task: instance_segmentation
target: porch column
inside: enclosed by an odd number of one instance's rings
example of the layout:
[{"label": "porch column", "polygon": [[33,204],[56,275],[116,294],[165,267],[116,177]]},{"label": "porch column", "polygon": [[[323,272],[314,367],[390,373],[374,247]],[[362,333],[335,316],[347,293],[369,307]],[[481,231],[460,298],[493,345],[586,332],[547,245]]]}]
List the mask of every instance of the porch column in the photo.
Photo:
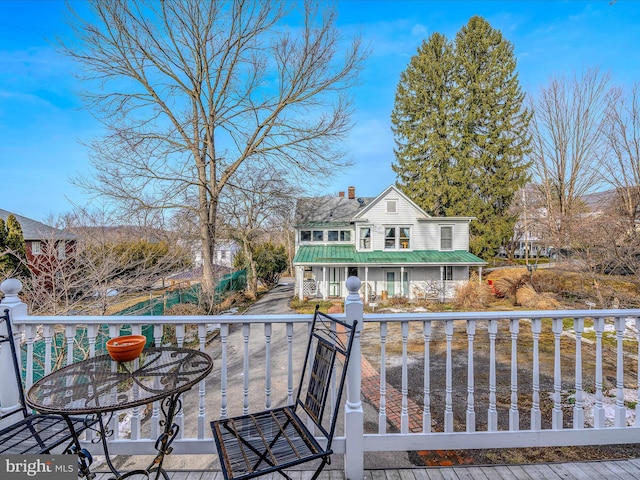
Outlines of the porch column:
[{"label": "porch column", "polygon": [[323,290],[323,294],[322,296],[325,301],[328,299],[328,292],[329,286],[327,277],[326,272],[326,268],[324,265],[322,268],[322,274],[323,280],[322,278]]},{"label": "porch column", "polygon": [[404,285],[404,275],[405,269],[404,271],[404,266],[401,266],[400,276],[400,280],[401,288],[400,288],[402,297],[403,296],[405,296]]},{"label": "porch column", "polygon": [[345,299],[346,300],[347,293],[346,286],[346,281],[348,277],[348,268],[346,265],[344,268],[344,273],[345,283],[341,288],[341,298]]},{"label": "porch column", "polygon": [[304,266],[299,266],[295,267],[298,273],[295,275],[295,279],[296,285],[298,292],[298,297],[299,301],[302,301],[304,297]]},{"label": "porch column", "polygon": [[479,274],[478,276],[479,278],[479,283],[483,282],[482,281],[482,277],[483,267],[481,266],[480,265],[478,270]]},{"label": "porch column", "polygon": [[358,293],[362,283],[358,277],[354,276],[348,278],[345,283],[348,293],[345,302],[345,318],[347,322],[352,324],[355,319],[357,323],[346,380],[347,394],[345,409],[345,422],[344,426],[345,436],[345,445],[344,468],[345,478],[349,480],[362,480],[364,476],[364,416],[361,398],[361,351],[360,340],[363,323],[363,304]]},{"label": "porch column", "polygon": [[[0,304],[0,311],[3,315],[5,310],[9,310],[9,315],[12,321],[27,314],[27,306],[19,299],[18,295],[22,288],[22,283],[16,279],[7,279],[0,284],[0,290],[4,293],[4,297]],[[21,386],[16,383],[15,375],[5,375],[6,378],[0,383],[0,416],[13,412],[21,408],[20,393]],[[8,343],[4,343],[0,348],[0,369],[5,372],[10,372],[14,370],[12,355],[10,347]],[[20,334],[12,323],[16,347],[20,346]],[[0,325],[0,335],[5,335],[8,333],[4,320]],[[22,364],[21,360],[18,356],[18,365]],[[19,356],[19,348],[17,348],[18,354]]]},{"label": "porch column", "polygon": [[365,282],[364,301],[364,305],[368,305],[370,300],[369,301],[370,294],[371,293],[367,291],[368,284],[369,286],[368,277],[369,268],[367,265],[365,268]]}]

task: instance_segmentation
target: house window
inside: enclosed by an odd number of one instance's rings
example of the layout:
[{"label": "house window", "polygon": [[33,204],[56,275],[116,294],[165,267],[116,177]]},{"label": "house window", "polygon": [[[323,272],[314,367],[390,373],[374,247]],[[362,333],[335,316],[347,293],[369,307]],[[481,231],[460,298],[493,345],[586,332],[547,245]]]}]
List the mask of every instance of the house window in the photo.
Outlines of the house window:
[{"label": "house window", "polygon": [[452,250],[453,246],[452,247],[453,233],[453,227],[449,226],[442,226],[440,232],[441,230],[441,237],[440,250]]},{"label": "house window", "polygon": [[322,242],[324,238],[324,231],[313,231],[313,241],[316,242]]},{"label": "house window", "polygon": [[302,242],[306,242],[311,241],[311,231],[307,230],[304,230],[300,231],[300,241]]},{"label": "house window", "polygon": [[350,231],[336,230],[329,230],[327,233],[328,237],[327,242],[349,242],[351,239]]},{"label": "house window", "polygon": [[387,200],[386,203],[386,213],[397,213],[397,200]]},{"label": "house window", "polygon": [[371,228],[369,227],[364,227],[360,229],[360,248],[363,249],[370,249],[371,247]]},{"label": "house window", "polygon": [[38,255],[42,253],[41,248],[41,242],[39,241],[32,241],[31,244],[31,251],[33,255]]},{"label": "house window", "polygon": [[58,242],[57,249],[58,259],[65,259],[66,257],[66,245],[64,241]]},{"label": "house window", "polygon": [[400,248],[402,249],[406,249],[410,248],[410,228],[406,227],[400,227]]},{"label": "house window", "polygon": [[393,249],[397,248],[396,245],[396,227],[386,227],[385,230],[385,249]]},{"label": "house window", "polygon": [[442,269],[442,280],[453,280],[453,267],[451,266],[444,266]]}]

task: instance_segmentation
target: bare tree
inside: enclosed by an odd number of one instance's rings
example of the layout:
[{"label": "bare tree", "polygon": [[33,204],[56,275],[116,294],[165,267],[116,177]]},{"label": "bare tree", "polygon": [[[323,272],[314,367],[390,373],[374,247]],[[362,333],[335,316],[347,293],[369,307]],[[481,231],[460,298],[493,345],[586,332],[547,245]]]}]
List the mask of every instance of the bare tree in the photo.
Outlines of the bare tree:
[{"label": "bare tree", "polygon": [[568,247],[574,229],[576,216],[585,211],[580,197],[594,190],[598,183],[599,177],[597,173],[598,160],[606,154],[603,131],[606,118],[606,107],[609,94],[609,75],[601,73],[598,68],[585,71],[581,76],[575,75],[571,78],[552,78],[532,102],[534,116],[531,124],[533,137],[531,155],[536,181],[540,183],[546,206],[548,231],[556,247]]},{"label": "bare tree", "polygon": [[140,228],[105,226],[114,224],[103,216],[92,216],[80,211],[69,215],[55,225],[65,231],[74,233],[77,239],[72,242],[67,242],[65,248],[59,248],[60,240],[54,232],[50,238],[42,239],[42,258],[37,265],[38,270],[24,286],[25,298],[31,312],[38,314],[68,315],[76,311],[88,311],[103,315],[110,313],[113,306],[129,294],[146,295],[155,287],[161,287],[166,277],[185,268],[190,259],[169,233],[158,230],[143,232]]},{"label": "bare tree", "polygon": [[253,254],[257,245],[269,240],[276,229],[281,230],[277,222],[283,218],[281,212],[292,212],[294,203],[294,190],[287,182],[283,173],[269,166],[258,169],[242,169],[238,173],[237,184],[225,194],[221,200],[220,212],[228,237],[238,242],[241,247],[247,270],[247,293],[250,298],[256,298],[258,283],[257,267]]},{"label": "bare tree", "polygon": [[601,164],[601,170],[603,174],[603,181],[609,184],[616,192],[627,217],[631,232],[636,221],[637,210],[640,203],[640,83],[636,82],[627,92],[621,88],[616,88],[610,98],[607,114],[607,123],[605,131],[607,143],[609,147],[609,154]]},{"label": "bare tree", "polygon": [[344,45],[336,28],[336,11],[326,3],[236,0],[204,2],[197,0],[168,1],[142,0],[90,1],[92,20],[84,20],[75,12],[71,18],[77,42],[61,42],[62,49],[83,67],[87,105],[103,121],[108,134],[93,142],[93,175],[78,179],[78,183],[135,211],[153,209],[190,208],[189,198],[197,198],[192,211],[198,219],[204,266],[203,291],[211,295],[214,289],[213,266],[219,202],[241,165],[276,165],[291,179],[314,182],[350,164],[337,144],[351,128],[348,89],[355,84],[365,53],[358,38]]}]

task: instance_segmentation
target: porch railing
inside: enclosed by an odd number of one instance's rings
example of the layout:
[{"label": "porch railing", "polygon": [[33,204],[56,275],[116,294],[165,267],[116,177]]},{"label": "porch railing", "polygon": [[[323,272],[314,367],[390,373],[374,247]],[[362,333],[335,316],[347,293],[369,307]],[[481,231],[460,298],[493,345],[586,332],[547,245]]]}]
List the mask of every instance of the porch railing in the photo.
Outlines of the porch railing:
[{"label": "porch railing", "polygon": [[[344,314],[336,315],[351,320],[364,318],[364,326],[356,339],[354,354],[363,361],[350,364],[344,423],[334,444],[337,454],[344,454],[347,479],[363,478],[364,452],[638,443],[640,420],[639,342],[640,310],[592,310],[363,314],[359,280],[353,276],[346,281],[348,292]],[[214,356],[214,373],[186,395],[179,419],[181,436],[174,443],[174,454],[213,454],[215,450],[207,427],[210,420],[292,400],[299,360],[311,315],[150,316],[58,317],[30,316],[18,297],[20,282],[7,280],[0,287],[5,296],[0,308],[8,308],[25,350],[25,381],[27,388],[33,383],[40,365],[44,374],[59,366],[59,350],[63,352],[62,364],[73,362],[77,353],[94,355],[104,329],[113,337],[126,324],[137,334],[148,324],[156,344],[166,341],[164,328],[171,325],[177,345],[189,344]],[[160,410],[157,404],[133,410],[113,422],[112,452],[125,455],[151,454],[159,428]],[[17,399],[14,384],[0,381],[0,409],[11,409]],[[367,429],[362,401],[373,407],[375,418],[366,418]],[[57,347],[56,337],[62,337],[64,349]],[[0,362],[7,361],[6,352],[0,351]],[[87,341],[77,342],[80,330]]]}]

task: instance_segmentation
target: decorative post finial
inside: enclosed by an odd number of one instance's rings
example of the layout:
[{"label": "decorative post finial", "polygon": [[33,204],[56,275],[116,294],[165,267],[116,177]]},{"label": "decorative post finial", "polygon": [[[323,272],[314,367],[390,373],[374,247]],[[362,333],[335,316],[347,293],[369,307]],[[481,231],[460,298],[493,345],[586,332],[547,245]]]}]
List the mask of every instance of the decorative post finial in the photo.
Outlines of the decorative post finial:
[{"label": "decorative post finial", "polygon": [[4,299],[2,300],[2,304],[7,305],[17,304],[21,302],[18,295],[22,289],[23,283],[19,280],[14,278],[10,278],[3,281],[0,285],[0,291],[2,291],[4,295]]}]

